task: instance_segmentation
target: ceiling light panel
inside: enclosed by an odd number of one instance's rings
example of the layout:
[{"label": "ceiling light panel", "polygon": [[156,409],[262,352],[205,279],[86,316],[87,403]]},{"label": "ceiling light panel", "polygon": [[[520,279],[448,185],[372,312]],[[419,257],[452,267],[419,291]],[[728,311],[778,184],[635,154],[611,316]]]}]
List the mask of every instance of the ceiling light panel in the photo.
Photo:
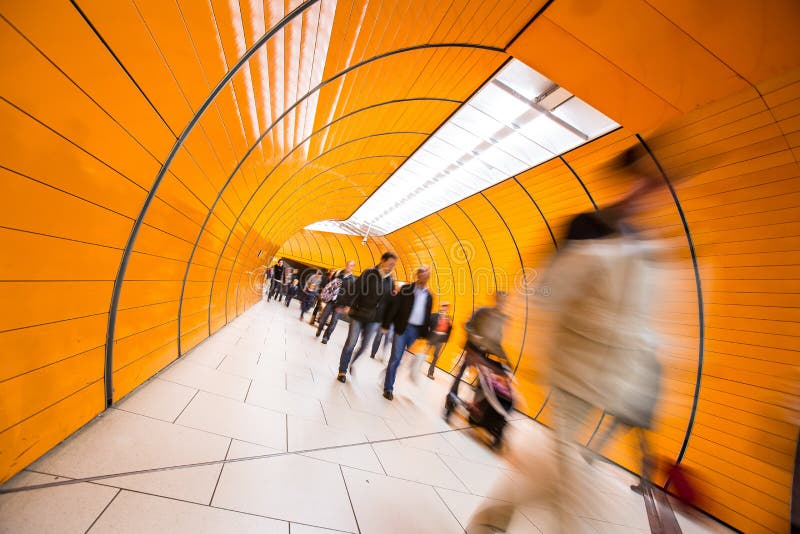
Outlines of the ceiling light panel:
[{"label": "ceiling light panel", "polygon": [[347,221],[320,221],[306,229],[352,234],[355,229],[375,235],[389,233],[585,143],[618,127],[615,122],[519,61],[512,59],[497,76],[488,82],[420,147]]}]

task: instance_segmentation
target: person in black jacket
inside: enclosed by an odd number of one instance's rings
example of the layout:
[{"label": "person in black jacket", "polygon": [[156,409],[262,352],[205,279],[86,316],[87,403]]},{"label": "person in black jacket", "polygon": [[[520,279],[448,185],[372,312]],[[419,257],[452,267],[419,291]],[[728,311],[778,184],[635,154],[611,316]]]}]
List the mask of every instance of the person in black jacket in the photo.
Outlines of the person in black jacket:
[{"label": "person in black jacket", "polygon": [[[344,297],[343,313],[349,313],[351,320],[347,340],[341,354],[337,380],[344,383],[348,369],[352,372],[351,358],[355,361],[369,345],[382,320],[388,304],[392,295],[393,281],[391,275],[398,257],[393,253],[387,252],[382,255],[380,264],[363,272],[355,284],[353,293]],[[360,335],[362,340],[358,350],[353,358],[353,351]]]},{"label": "person in black jacket", "polygon": [[392,346],[392,351],[385,378],[383,396],[389,400],[393,400],[393,388],[397,370],[405,350],[420,338],[427,338],[429,334],[430,321],[432,305],[432,297],[426,286],[430,275],[428,267],[423,266],[418,268],[416,273],[417,279],[415,283],[403,286],[392,300],[388,310],[383,320],[382,330],[385,334],[393,324],[395,333]]},{"label": "person in black jacket", "polygon": [[270,301],[273,297],[277,298],[280,293],[284,272],[284,264],[283,260],[278,260],[277,264],[272,267],[272,275],[267,300]]}]

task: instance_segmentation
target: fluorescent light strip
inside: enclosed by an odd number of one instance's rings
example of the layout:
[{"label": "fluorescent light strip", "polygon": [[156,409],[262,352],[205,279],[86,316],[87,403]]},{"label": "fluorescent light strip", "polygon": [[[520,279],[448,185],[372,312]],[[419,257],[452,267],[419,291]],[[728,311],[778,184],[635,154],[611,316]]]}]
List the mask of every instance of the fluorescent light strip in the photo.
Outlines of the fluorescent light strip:
[{"label": "fluorescent light strip", "polygon": [[590,141],[618,127],[616,123],[570,93],[520,62],[514,59],[494,78],[488,82],[431,137],[346,221],[321,221],[305,227],[312,230],[359,235],[381,235],[389,233]]}]

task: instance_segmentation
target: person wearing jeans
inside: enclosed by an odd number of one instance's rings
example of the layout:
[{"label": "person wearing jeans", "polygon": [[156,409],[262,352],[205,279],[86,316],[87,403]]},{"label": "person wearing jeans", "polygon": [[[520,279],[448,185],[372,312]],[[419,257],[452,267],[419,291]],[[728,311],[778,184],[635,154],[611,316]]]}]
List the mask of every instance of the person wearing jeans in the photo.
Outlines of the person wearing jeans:
[{"label": "person wearing jeans", "polygon": [[[387,252],[382,255],[380,264],[364,271],[354,285],[353,294],[345,297],[345,305],[342,312],[349,313],[351,321],[347,340],[341,354],[337,380],[344,383],[349,369],[352,374],[352,367],[351,356],[354,360],[359,357],[370,343],[382,320],[388,303],[392,295],[393,282],[391,275],[398,257],[393,253]],[[360,335],[362,336],[361,345],[353,358],[353,351]]]},{"label": "person wearing jeans", "polygon": [[384,334],[388,332],[390,325],[394,325],[395,333],[392,346],[392,351],[385,378],[383,397],[389,400],[393,400],[393,388],[396,377],[397,369],[402,359],[405,350],[409,348],[420,338],[428,338],[432,305],[432,297],[426,286],[431,272],[427,267],[423,266],[417,269],[417,282],[402,287],[392,301],[383,321],[382,330]]}]

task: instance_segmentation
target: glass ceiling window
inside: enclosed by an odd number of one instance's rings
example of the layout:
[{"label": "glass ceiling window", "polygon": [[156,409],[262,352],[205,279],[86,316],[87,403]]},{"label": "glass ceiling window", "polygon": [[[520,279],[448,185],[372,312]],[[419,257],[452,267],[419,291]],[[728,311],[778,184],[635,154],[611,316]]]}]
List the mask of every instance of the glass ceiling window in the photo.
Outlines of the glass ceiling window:
[{"label": "glass ceiling window", "polygon": [[590,141],[618,127],[616,123],[581,100],[519,61],[513,60],[488,82],[440,128],[346,221],[323,221],[310,225],[306,229],[360,235],[380,235],[389,233]]}]

